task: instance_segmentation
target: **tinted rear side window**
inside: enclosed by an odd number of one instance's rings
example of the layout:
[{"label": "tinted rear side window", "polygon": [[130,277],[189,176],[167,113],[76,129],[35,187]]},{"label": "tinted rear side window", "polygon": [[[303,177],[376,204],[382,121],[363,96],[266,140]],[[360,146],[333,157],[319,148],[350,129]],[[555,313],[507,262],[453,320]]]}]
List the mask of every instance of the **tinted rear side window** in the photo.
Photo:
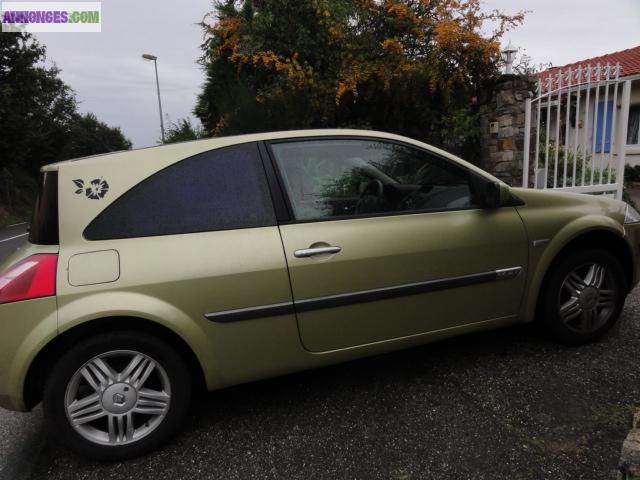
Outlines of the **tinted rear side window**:
[{"label": "tinted rear side window", "polygon": [[59,243],[58,202],[58,171],[44,172],[40,174],[39,183],[39,190],[30,227],[29,242],[42,245],[55,245]]},{"label": "tinted rear side window", "polygon": [[275,225],[275,216],[263,168],[256,144],[244,144],[203,153],[186,159],[166,168],[146,179],[124,194],[102,212],[85,230],[85,238],[92,240],[118,239],[256,227]]}]

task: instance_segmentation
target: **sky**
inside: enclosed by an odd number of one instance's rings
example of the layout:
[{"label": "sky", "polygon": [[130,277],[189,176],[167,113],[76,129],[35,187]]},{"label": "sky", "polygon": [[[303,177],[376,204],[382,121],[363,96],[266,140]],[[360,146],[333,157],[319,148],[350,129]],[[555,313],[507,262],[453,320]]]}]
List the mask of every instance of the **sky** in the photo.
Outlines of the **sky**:
[{"label": "sky", "polygon": [[531,57],[533,66],[551,63],[555,66],[562,66],[573,62],[622,50],[640,45],[640,0],[485,0],[484,5],[490,10],[496,9],[510,13],[519,10],[528,11],[521,26],[506,33],[503,40],[506,45],[509,41],[523,53]]},{"label": "sky", "polygon": [[[159,117],[153,63],[142,59],[142,52],[157,55],[161,94],[165,123],[190,116],[205,76],[196,61],[201,54],[200,46],[203,40],[203,31],[198,24],[211,9],[212,0],[184,0],[180,3],[155,0],[103,0],[102,5],[102,33],[40,33],[35,35],[47,48],[48,62],[54,62],[62,70],[61,78],[75,90],[82,112],[93,112],[101,120],[113,126],[119,126],[136,148],[158,144],[160,137]],[[499,0],[485,0],[482,5],[487,9],[498,9],[510,14],[520,9],[529,11],[522,26],[507,33],[504,38],[530,57],[534,65],[551,63],[558,66],[575,61],[640,45],[640,0]]]},{"label": "sky", "polygon": [[203,41],[203,30],[198,24],[211,9],[212,0],[184,0],[180,2],[170,2],[159,0],[103,0],[102,5],[102,31],[98,33],[38,33],[34,34],[47,48],[48,62],[54,62],[62,71],[61,78],[76,91],[80,111],[95,113],[99,119],[113,126],[119,126],[136,148],[156,145],[161,137],[155,76],[153,62],[142,59],[141,54],[148,53],[157,56],[158,73],[166,129],[169,120],[175,122],[180,118],[189,117],[194,107],[204,76],[197,59],[201,54],[200,46]]}]

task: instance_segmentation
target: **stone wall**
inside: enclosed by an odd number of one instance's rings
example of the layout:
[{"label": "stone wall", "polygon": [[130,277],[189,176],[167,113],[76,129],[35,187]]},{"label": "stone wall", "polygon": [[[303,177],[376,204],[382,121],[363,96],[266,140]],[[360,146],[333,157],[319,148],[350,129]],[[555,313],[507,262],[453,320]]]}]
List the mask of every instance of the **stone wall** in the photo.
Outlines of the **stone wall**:
[{"label": "stone wall", "polygon": [[629,433],[624,442],[619,465],[620,471],[620,480],[640,480],[640,410],[634,415],[633,428]]},{"label": "stone wall", "polygon": [[536,81],[530,77],[514,75],[503,75],[496,81],[481,118],[482,140],[482,167],[489,172],[512,186],[520,186],[522,182],[522,171],[524,144],[525,100],[533,95]]}]

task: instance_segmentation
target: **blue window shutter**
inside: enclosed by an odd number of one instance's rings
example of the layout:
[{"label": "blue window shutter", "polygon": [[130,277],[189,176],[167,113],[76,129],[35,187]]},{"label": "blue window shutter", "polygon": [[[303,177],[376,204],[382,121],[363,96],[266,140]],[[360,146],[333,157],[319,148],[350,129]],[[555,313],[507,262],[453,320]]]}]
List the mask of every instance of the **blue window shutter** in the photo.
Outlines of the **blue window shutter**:
[{"label": "blue window shutter", "polygon": [[604,151],[602,148],[602,133],[605,122],[603,120],[605,111],[604,102],[599,102],[598,104],[596,120],[594,127],[594,132],[596,136],[595,149],[595,153],[609,153],[611,148],[611,143],[613,111],[613,101],[608,101],[606,111],[606,129],[604,141]]}]

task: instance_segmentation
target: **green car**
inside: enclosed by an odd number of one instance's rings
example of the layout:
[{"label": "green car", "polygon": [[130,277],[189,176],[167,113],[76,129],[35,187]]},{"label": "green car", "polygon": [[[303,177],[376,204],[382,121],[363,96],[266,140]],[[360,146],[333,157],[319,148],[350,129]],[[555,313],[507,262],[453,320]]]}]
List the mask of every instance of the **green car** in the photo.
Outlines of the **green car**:
[{"label": "green car", "polygon": [[422,142],[382,132],[350,130],[307,130],[210,139],[73,160],[44,167],[29,239],[0,269],[0,406],[14,410],[28,410],[42,401],[49,428],[74,451],[99,459],[120,459],[139,455],[158,447],[180,429],[194,391],[209,390],[423,344],[456,335],[537,320],[561,342],[577,344],[599,339],[617,321],[627,294],[638,281],[640,214],[624,203],[604,197],[511,188],[475,166]]}]

